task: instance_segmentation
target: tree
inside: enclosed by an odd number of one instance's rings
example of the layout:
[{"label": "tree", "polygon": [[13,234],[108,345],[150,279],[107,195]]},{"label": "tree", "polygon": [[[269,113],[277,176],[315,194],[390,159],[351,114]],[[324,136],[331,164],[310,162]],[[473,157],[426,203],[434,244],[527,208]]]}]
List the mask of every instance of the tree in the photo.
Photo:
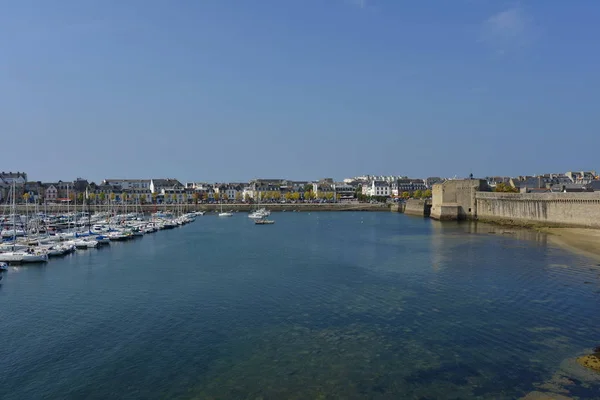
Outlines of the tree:
[{"label": "tree", "polygon": [[157,199],[157,193],[152,193],[152,199],[153,203],[156,203]]},{"label": "tree", "polygon": [[313,185],[310,183],[304,185],[304,192],[312,191],[313,189]]},{"label": "tree", "polygon": [[215,201],[219,201],[220,197],[220,196],[219,192],[214,192],[214,199]]},{"label": "tree", "polygon": [[95,201],[97,197],[95,193],[90,193],[89,192],[88,197],[90,201]]},{"label": "tree", "polygon": [[432,193],[431,189],[428,189],[423,192],[423,198],[430,198],[432,197]]},{"label": "tree", "polygon": [[332,192],[326,192],[325,194],[325,198],[329,201],[333,200],[334,196],[334,193]]},{"label": "tree", "polygon": [[249,193],[246,193],[244,196],[244,202],[249,203],[253,202],[252,201],[252,199]]},{"label": "tree", "polygon": [[304,196],[306,200],[314,200],[316,197],[315,193],[311,191],[308,191],[307,193],[306,191]]},{"label": "tree", "polygon": [[279,201],[281,199],[281,195],[280,191],[274,191],[273,194],[273,199],[277,201]]},{"label": "tree", "polygon": [[122,193],[121,195],[121,199],[123,203],[126,203],[128,199],[128,197],[129,197],[127,193]]},{"label": "tree", "polygon": [[111,192],[109,196],[110,200],[113,201],[114,201],[116,197],[115,193]]},{"label": "tree", "polygon": [[223,192],[221,195],[222,200],[224,201],[228,201],[229,199],[229,198],[226,192]]},{"label": "tree", "polygon": [[172,203],[176,203],[177,201],[177,195],[174,193],[172,193],[171,196],[171,201]]},{"label": "tree", "polygon": [[514,193],[518,193],[518,189],[506,184],[501,182],[497,184],[494,190],[496,192]]},{"label": "tree", "polygon": [[199,192],[194,192],[192,196],[194,203],[195,204],[197,205],[199,201],[199,197],[200,197],[198,193]]},{"label": "tree", "polygon": [[423,196],[423,192],[420,190],[416,190],[413,194],[413,198],[421,198]]},{"label": "tree", "polygon": [[209,193],[205,192],[201,194],[201,197],[203,201],[207,201],[208,199],[208,194]]},{"label": "tree", "polygon": [[106,199],[106,195],[103,191],[99,196],[101,203],[104,203]]},{"label": "tree", "polygon": [[410,197],[410,193],[408,191],[404,191],[402,194],[402,198],[405,199],[409,199]]},{"label": "tree", "polygon": [[287,192],[285,195],[286,202],[287,200],[288,202],[292,200],[292,194],[291,192]]},{"label": "tree", "polygon": [[146,195],[141,195],[139,201],[140,199],[140,204],[142,205],[146,204]]},{"label": "tree", "polygon": [[300,194],[301,193],[296,192],[292,193],[292,197],[291,195],[293,201],[298,201],[300,198]]},{"label": "tree", "polygon": [[28,202],[30,197],[29,193],[24,193],[22,197],[23,197],[23,199],[26,203]]},{"label": "tree", "polygon": [[242,200],[242,192],[238,191],[236,191],[235,197],[235,201],[236,203],[240,203]]}]

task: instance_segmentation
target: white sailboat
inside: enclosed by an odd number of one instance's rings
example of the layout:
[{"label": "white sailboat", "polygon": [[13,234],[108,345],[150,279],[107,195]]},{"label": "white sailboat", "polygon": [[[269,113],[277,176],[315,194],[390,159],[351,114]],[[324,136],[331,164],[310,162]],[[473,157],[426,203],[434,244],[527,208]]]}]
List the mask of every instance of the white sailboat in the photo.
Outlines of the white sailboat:
[{"label": "white sailboat", "polygon": [[0,262],[19,263],[30,263],[45,262],[48,260],[48,256],[46,252],[34,251],[30,249],[24,250],[18,250],[15,248],[16,234],[16,188],[15,183],[13,180],[12,197],[13,231],[13,239],[12,241],[13,247],[12,251],[0,253]]},{"label": "white sailboat", "polygon": [[223,204],[221,199],[221,212],[217,215],[220,217],[229,217],[233,216],[233,214],[229,212],[223,212]]}]

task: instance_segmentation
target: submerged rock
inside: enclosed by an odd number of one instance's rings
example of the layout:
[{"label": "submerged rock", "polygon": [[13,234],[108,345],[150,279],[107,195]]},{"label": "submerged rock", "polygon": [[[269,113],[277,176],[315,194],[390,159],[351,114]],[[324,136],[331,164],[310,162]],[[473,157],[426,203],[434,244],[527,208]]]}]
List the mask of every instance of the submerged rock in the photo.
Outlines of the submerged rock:
[{"label": "submerged rock", "polygon": [[534,391],[521,398],[521,400],[572,400],[572,398],[559,394],[547,392]]},{"label": "submerged rock", "polygon": [[600,372],[600,346],[594,349],[595,352],[589,355],[582,356],[577,358],[577,362],[584,367],[589,368],[597,372]]}]

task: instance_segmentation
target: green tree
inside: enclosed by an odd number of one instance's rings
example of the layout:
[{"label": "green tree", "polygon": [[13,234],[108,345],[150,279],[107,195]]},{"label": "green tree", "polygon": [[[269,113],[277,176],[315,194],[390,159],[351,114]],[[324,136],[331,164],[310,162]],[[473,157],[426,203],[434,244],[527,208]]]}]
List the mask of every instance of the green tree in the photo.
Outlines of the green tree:
[{"label": "green tree", "polygon": [[152,202],[155,203],[157,202],[157,195],[158,197],[157,193],[152,193]]},{"label": "green tree", "polygon": [[410,197],[410,193],[408,191],[404,191],[402,194],[402,198],[405,199],[409,199]]},{"label": "green tree", "polygon": [[197,205],[199,201],[200,196],[198,192],[194,192],[192,196],[194,203],[195,204]]},{"label": "green tree", "polygon": [[229,197],[226,192],[223,192],[221,195],[222,200],[224,201],[228,201],[229,199]]},{"label": "green tree", "polygon": [[423,192],[423,198],[431,198],[432,196],[432,191],[429,189],[428,189]]},{"label": "green tree", "polygon": [[314,200],[316,197],[315,193],[312,191],[308,191],[307,193],[306,191],[304,196],[306,200]]},{"label": "green tree", "polygon": [[281,195],[280,191],[274,191],[273,194],[273,199],[277,201],[279,201],[281,199]]},{"label": "green tree", "polygon": [[126,203],[129,197],[127,193],[122,193],[121,196],[121,201],[124,203]]},{"label": "green tree", "polygon": [[103,191],[99,196],[101,203],[104,203],[106,199],[106,195]]},{"label": "green tree", "polygon": [[115,193],[111,192],[109,196],[110,200],[113,201],[114,201],[116,197]]},{"label": "green tree", "polygon": [[291,197],[293,201],[298,201],[300,198],[300,194],[299,192],[296,192],[292,193]]},{"label": "green tree", "polygon": [[177,201],[177,195],[174,193],[171,194],[171,199],[172,203],[176,203]]},{"label": "green tree", "polygon": [[292,194],[291,192],[287,192],[285,195],[285,200],[289,202],[290,201],[292,200]]},{"label": "green tree", "polygon": [[220,196],[219,192],[214,192],[214,197],[215,201],[219,201],[220,197]]},{"label": "green tree", "polygon": [[22,197],[23,199],[26,203],[28,202],[30,197],[29,193],[24,193]]},{"label": "green tree", "polygon": [[329,201],[334,199],[334,193],[332,192],[326,192],[325,195],[325,199]]},{"label": "green tree", "polygon": [[236,203],[240,203],[242,201],[243,195],[242,197],[242,192],[238,191],[236,191],[235,197],[235,201]]},{"label": "green tree", "polygon": [[417,198],[417,199],[422,197],[423,196],[423,192],[420,190],[416,190],[413,194],[413,198]]},{"label": "green tree", "polygon": [[497,184],[494,190],[496,192],[514,193],[518,193],[518,189],[511,186],[502,182]]}]

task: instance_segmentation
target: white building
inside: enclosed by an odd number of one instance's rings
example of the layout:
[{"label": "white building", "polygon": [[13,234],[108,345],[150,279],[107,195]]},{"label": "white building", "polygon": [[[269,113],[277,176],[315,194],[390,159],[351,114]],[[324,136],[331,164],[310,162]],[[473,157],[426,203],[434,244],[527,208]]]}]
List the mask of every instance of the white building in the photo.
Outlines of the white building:
[{"label": "white building", "polygon": [[45,190],[44,197],[47,201],[55,201],[58,197],[58,190],[54,185],[50,184]]},{"label": "white building", "polygon": [[150,179],[149,187],[152,193],[162,193],[165,191],[162,189],[167,189],[171,190],[178,189],[183,189],[183,185],[176,179]]},{"label": "white building", "polygon": [[387,197],[391,196],[391,186],[389,182],[379,180],[375,180],[367,184],[362,186],[362,193],[368,196],[376,196]]}]

